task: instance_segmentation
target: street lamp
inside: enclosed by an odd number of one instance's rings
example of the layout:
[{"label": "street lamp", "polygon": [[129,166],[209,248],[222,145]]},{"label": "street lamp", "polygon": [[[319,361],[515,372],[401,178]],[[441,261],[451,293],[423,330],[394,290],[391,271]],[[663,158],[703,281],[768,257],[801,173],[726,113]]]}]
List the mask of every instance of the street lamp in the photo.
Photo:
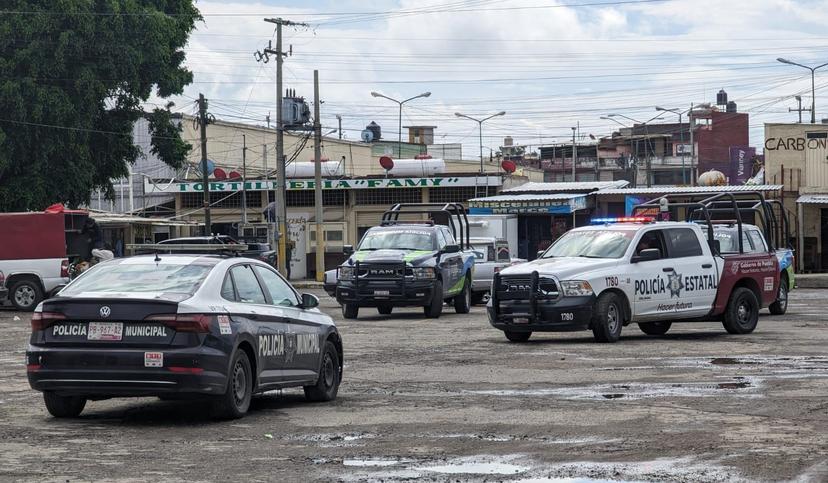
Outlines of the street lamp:
[{"label": "street lamp", "polygon": [[616,117],[621,117],[625,119],[629,120],[635,123],[643,124],[642,122],[627,116],[620,114],[609,114],[605,117],[611,118]]},{"label": "street lamp", "polygon": [[479,136],[480,158],[480,173],[482,174],[484,171],[483,162],[482,139],[482,126],[483,122],[498,116],[502,116],[506,114],[505,110],[495,114],[494,114],[482,119],[477,119],[467,115],[457,112],[456,111],[455,116],[472,120],[479,124]]},{"label": "street lamp", "polygon": [[828,62],[815,67],[811,67],[801,64],[782,58],[777,58],[777,62],[778,61],[782,63],[801,67],[807,69],[811,71],[812,83],[812,95],[811,118],[811,123],[814,124],[815,122],[815,71],[823,67],[828,66]]},{"label": "street lamp", "polygon": [[377,92],[372,91],[371,94],[374,97],[379,97],[387,99],[393,101],[399,105],[399,121],[398,144],[398,158],[402,158],[401,153],[401,138],[402,128],[401,123],[402,109],[402,105],[405,103],[418,98],[423,98],[431,96],[431,92],[425,92],[416,96],[400,101],[384,95]]},{"label": "street lamp", "polygon": [[627,128],[628,126],[621,122],[611,117],[605,116],[601,116],[600,119],[605,120],[609,120],[614,122],[622,126],[623,127]]},{"label": "street lamp", "polygon": [[682,184],[687,185],[685,166],[685,152],[683,147],[684,145],[684,133],[682,123],[682,118],[683,114],[688,111],[682,111],[679,109],[671,109],[655,106],[656,111],[670,112],[678,115],[679,120],[680,142],[682,149],[681,155],[682,167]]}]

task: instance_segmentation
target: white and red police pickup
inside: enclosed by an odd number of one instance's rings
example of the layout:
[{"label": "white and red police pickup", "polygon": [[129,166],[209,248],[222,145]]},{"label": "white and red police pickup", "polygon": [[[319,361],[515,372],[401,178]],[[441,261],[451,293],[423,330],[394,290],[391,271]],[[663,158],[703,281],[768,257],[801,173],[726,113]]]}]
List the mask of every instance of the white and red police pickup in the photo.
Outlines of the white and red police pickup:
[{"label": "white and red police pickup", "polygon": [[[756,328],[759,310],[776,301],[780,276],[779,263],[773,250],[738,253],[722,253],[714,237],[712,224],[654,220],[647,217],[593,219],[593,225],[570,230],[549,247],[537,260],[502,270],[493,280],[492,297],[487,307],[489,320],[492,326],[503,331],[508,340],[519,343],[528,340],[533,332],[591,330],[598,342],[614,342],[618,340],[623,326],[636,322],[645,334],[664,335],[673,322],[721,320],[728,333],[747,334]],[[740,223],[739,230],[756,227]]]}]

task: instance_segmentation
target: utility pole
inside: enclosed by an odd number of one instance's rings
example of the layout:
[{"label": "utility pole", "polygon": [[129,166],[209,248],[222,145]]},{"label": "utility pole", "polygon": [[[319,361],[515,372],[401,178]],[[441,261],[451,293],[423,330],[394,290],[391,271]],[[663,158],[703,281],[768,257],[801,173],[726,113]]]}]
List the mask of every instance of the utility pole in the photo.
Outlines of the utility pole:
[{"label": "utility pole", "polygon": [[207,102],[203,94],[199,94],[198,106],[199,108],[199,119],[201,147],[201,164],[203,191],[204,195],[203,200],[205,231],[205,236],[209,236],[212,234],[211,225],[208,164],[207,151],[207,142],[206,127],[208,122],[207,111]]},{"label": "utility pole", "polygon": [[242,160],[243,164],[242,171],[242,225],[247,224],[248,220],[247,215],[247,206],[246,183],[246,135],[242,134],[243,139]]},{"label": "utility pole", "polygon": [[798,95],[794,97],[796,99],[798,103],[798,107],[797,109],[793,109],[789,108],[789,112],[794,112],[794,111],[798,112],[798,123],[802,124],[802,112],[805,111],[810,111],[810,109],[803,109],[802,106],[802,97]]},{"label": "utility pole", "polygon": [[695,119],[693,115],[693,111],[694,105],[691,103],[688,116],[689,120],[690,138],[691,149],[690,170],[690,176],[691,186],[696,186],[697,178],[695,175],[695,153],[694,130],[694,125]]},{"label": "utility pole", "polygon": [[577,127],[572,127],[573,136],[572,139],[572,182],[575,182],[576,178],[576,160],[577,154],[576,137],[576,133]]},{"label": "utility pole", "polygon": [[337,115],[336,117],[338,121],[338,127],[339,135],[339,139],[342,139],[342,117],[341,115]]},{"label": "utility pole", "polygon": [[314,183],[316,247],[316,279],[319,283],[324,281],[324,275],[325,267],[324,263],[325,245],[323,225],[323,204],[321,170],[321,139],[320,102],[319,87],[318,70],[314,70],[314,156],[315,160],[314,167]]},{"label": "utility pole", "polygon": [[284,145],[283,98],[282,73],[283,57],[290,54],[283,51],[282,42],[282,26],[307,26],[307,24],[294,22],[280,18],[267,18],[263,21],[276,24],[276,46],[275,51],[268,46],[263,53],[255,52],[254,57],[258,60],[267,62],[270,55],[275,55],[277,62],[276,82],[277,98],[277,108],[276,129],[277,133],[276,148],[277,174],[275,203],[277,212],[278,250],[278,270],[286,277],[288,263],[286,245],[288,235],[287,226],[285,201],[286,197],[286,187]]}]

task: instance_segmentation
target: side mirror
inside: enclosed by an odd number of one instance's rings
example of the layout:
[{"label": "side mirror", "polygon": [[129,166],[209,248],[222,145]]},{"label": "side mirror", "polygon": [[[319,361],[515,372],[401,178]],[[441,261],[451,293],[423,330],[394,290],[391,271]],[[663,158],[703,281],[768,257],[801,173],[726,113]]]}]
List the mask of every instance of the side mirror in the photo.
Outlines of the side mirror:
[{"label": "side mirror", "polygon": [[461,250],[459,245],[453,244],[449,244],[444,247],[442,251],[444,253],[450,254],[455,253],[459,253]]},{"label": "side mirror", "polygon": [[308,293],[301,293],[301,299],[302,307],[300,308],[307,309],[311,309],[319,306],[319,299],[315,295]]},{"label": "side mirror", "polygon": [[545,252],[545,250],[540,250],[536,252],[538,253],[537,254],[536,258],[541,258],[542,256]]},{"label": "side mirror", "polygon": [[352,245],[344,245],[343,248],[343,254],[347,256],[349,256],[353,254],[354,253],[354,249]]},{"label": "side mirror", "polygon": [[634,255],[631,259],[631,263],[636,263],[644,261],[649,261],[661,259],[662,257],[660,249],[656,248],[652,248],[646,249],[640,251],[638,255]]},{"label": "side mirror", "polygon": [[709,241],[709,244],[712,254],[716,255],[721,253],[721,244],[720,240],[716,239]]}]

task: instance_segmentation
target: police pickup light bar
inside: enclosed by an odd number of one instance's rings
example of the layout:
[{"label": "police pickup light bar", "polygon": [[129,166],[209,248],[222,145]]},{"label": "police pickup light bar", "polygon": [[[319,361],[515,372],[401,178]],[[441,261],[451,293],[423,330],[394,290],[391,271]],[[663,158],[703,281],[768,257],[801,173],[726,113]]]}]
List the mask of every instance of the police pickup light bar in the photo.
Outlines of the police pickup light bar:
[{"label": "police pickup light bar", "polygon": [[591,219],[591,224],[599,224],[622,223],[652,223],[655,219],[652,217],[636,216],[638,217],[615,217],[595,218]]}]

